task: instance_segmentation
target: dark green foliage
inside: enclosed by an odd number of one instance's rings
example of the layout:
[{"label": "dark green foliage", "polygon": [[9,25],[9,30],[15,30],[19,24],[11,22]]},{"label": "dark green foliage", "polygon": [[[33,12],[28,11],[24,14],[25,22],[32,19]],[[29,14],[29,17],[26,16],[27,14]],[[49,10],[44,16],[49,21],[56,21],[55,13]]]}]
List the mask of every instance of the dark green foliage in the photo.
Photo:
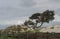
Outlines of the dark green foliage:
[{"label": "dark green foliage", "polygon": [[30,17],[28,18],[33,19],[38,19],[38,16],[42,15],[40,13],[36,13],[34,14]]},{"label": "dark green foliage", "polygon": [[54,14],[55,16],[54,11],[48,10],[47,10],[42,13],[37,13],[33,14],[31,17],[28,18],[31,19],[33,20],[31,21],[35,20],[36,22],[34,27],[37,28],[37,24],[40,23],[42,24],[38,27],[41,27],[43,23],[47,22],[48,24],[50,20],[51,21],[54,20]]},{"label": "dark green foliage", "polygon": [[25,21],[24,24],[25,25],[34,25],[34,23],[32,21],[28,20],[29,21]]},{"label": "dark green foliage", "polygon": [[41,22],[45,22],[50,23],[48,22],[54,20],[54,11],[51,11],[47,10],[42,13]]}]

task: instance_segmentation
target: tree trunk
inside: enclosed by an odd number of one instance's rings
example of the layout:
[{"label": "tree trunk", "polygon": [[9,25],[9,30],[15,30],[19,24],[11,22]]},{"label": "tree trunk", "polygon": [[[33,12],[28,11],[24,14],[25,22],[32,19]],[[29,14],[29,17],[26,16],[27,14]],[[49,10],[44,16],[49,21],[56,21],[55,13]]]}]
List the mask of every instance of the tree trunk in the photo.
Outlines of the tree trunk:
[{"label": "tree trunk", "polygon": [[36,27],[37,29],[37,23],[35,23],[33,27],[34,31]]},{"label": "tree trunk", "polygon": [[36,28],[40,28],[43,24],[43,21],[39,27]]}]

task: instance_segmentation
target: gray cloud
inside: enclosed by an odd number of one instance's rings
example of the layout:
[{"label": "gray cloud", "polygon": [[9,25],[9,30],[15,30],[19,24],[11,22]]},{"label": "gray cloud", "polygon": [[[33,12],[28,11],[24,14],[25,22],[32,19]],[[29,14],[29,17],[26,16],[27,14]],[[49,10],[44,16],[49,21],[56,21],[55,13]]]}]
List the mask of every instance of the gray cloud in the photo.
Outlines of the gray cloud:
[{"label": "gray cloud", "polygon": [[[26,18],[26,19],[33,14],[37,12],[42,12],[48,9],[53,10],[54,10],[56,15],[58,15],[56,16],[55,22],[57,19],[58,18],[58,21],[60,19],[60,11],[59,11],[60,10],[60,0],[0,0],[0,17],[1,19],[0,19],[0,24],[8,24],[8,22],[10,23],[12,23],[12,24],[15,23],[16,24],[17,23],[17,20],[22,21],[23,22],[23,20],[21,20]],[[13,20],[15,20],[14,22]],[[25,17],[25,18],[22,17]],[[57,17],[57,16],[59,16]],[[9,21],[7,22],[7,21]],[[58,18],[59,17],[59,18]],[[11,22],[10,21],[11,21]]]}]

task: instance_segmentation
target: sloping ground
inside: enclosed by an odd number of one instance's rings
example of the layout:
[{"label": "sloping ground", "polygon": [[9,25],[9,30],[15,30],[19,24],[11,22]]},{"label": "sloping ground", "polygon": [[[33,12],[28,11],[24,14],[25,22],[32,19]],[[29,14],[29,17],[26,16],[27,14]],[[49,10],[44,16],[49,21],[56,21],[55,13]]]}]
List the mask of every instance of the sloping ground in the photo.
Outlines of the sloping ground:
[{"label": "sloping ground", "polygon": [[[7,29],[5,29],[5,31],[3,30],[4,32],[2,34],[3,34],[4,38],[7,36],[9,37],[13,37],[13,38],[20,38],[21,39],[21,36],[22,38],[26,38],[28,34],[28,38],[29,38],[31,39],[34,38],[34,32],[31,32],[30,30],[34,31],[32,28],[29,28],[25,26],[20,26],[20,25],[18,25],[16,26],[14,25],[14,26],[9,27]],[[36,36],[38,39],[48,39],[48,38],[51,39],[51,38],[54,38],[54,39],[57,38],[57,39],[60,39],[60,25],[56,25],[56,26],[49,26],[49,27],[45,27],[41,29],[40,32],[36,32],[35,34],[36,34]],[[25,31],[29,30],[28,33],[26,32]],[[29,29],[30,29],[30,30]]]},{"label": "sloping ground", "polygon": [[51,32],[60,33],[60,25],[54,25],[56,26],[51,26],[44,28],[41,29],[40,32],[46,32],[53,33]]},{"label": "sloping ground", "polygon": [[[30,28],[26,27],[28,26],[24,26],[16,25],[18,26],[15,25],[8,27],[4,30],[10,32],[12,31],[15,32],[17,31],[24,32],[28,30],[30,30],[34,31],[34,29]],[[53,33],[51,32],[60,33],[60,25],[56,25],[54,26],[50,26],[41,28],[41,30],[37,29],[41,32],[46,32]]]}]

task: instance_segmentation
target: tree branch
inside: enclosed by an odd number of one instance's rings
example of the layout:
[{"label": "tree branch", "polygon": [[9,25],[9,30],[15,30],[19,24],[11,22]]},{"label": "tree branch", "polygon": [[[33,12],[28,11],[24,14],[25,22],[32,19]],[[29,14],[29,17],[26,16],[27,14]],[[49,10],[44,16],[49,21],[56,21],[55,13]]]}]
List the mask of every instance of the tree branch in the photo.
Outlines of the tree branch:
[{"label": "tree branch", "polygon": [[43,25],[43,21],[40,26],[36,27],[39,28]]}]

